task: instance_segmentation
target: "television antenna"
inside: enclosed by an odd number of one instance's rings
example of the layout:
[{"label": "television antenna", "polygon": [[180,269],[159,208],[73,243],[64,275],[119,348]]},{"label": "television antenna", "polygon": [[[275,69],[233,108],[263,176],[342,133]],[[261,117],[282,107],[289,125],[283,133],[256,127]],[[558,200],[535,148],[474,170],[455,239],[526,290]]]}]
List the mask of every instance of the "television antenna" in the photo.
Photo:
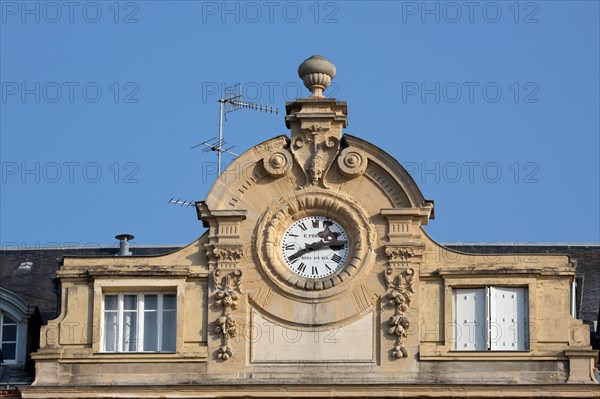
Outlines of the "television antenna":
[{"label": "television antenna", "polygon": [[[240,83],[235,84],[224,88],[223,97],[218,100],[219,104],[219,125],[218,136],[193,146],[190,148],[192,149],[203,146],[202,152],[209,152],[213,151],[217,153],[217,178],[221,173],[221,160],[223,152],[237,157],[240,155],[232,151],[234,145],[228,146],[227,142],[223,139],[223,119],[227,120],[227,113],[233,112],[240,109],[245,109],[253,111],[263,111],[267,113],[273,113],[278,114],[278,108],[274,108],[247,101],[243,97],[241,93]],[[169,204],[190,207],[194,207],[196,202],[173,197],[168,202]]]},{"label": "television antenna", "polygon": [[195,205],[195,202],[193,201],[188,201],[187,199],[183,200],[182,200],[179,198],[175,199],[175,197],[173,197],[169,200],[169,204],[191,207]]},{"label": "television antenna", "polygon": [[223,138],[223,119],[227,119],[226,114],[241,109],[245,109],[253,111],[261,111],[278,114],[278,109],[246,101],[241,94],[240,83],[235,84],[224,88],[223,97],[218,100],[219,104],[219,125],[218,136],[191,147],[193,149],[201,146],[205,146],[203,152],[215,151],[217,154],[217,178],[221,173],[221,162],[222,154],[225,153],[238,157],[240,155],[230,151],[236,146],[231,146],[227,147],[227,143]]}]

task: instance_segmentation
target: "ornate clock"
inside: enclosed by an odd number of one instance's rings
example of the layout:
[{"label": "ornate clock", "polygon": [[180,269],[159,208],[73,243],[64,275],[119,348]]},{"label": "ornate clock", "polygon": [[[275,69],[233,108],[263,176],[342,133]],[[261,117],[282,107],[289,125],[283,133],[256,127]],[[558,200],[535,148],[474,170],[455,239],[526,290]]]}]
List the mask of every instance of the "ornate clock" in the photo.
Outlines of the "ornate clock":
[{"label": "ornate clock", "polygon": [[256,228],[254,245],[259,269],[285,292],[295,297],[322,299],[340,293],[359,276],[364,276],[373,262],[369,261],[375,242],[375,231],[362,207],[348,195],[339,192],[334,196],[325,190],[317,188],[311,188],[285,196],[270,205],[259,219]]},{"label": "ornate clock", "polygon": [[349,253],[349,245],[347,233],[341,224],[331,218],[323,216],[310,216],[295,221],[285,232],[281,241],[281,253],[285,263],[292,271],[302,277],[314,279],[322,278],[332,274],[342,267]]}]

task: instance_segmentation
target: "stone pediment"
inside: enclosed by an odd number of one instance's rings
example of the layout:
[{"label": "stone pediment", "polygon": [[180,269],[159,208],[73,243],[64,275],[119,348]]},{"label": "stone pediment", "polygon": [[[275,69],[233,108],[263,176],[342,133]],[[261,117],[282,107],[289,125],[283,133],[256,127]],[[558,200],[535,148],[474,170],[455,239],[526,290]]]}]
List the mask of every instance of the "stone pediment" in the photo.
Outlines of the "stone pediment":
[{"label": "stone pediment", "polygon": [[[217,180],[209,192],[204,202],[211,209],[245,209],[248,205],[243,199],[251,190],[263,190],[265,186],[272,185],[285,186],[282,190],[293,192],[306,185],[306,167],[295,160],[290,150],[291,140],[286,136],[278,136],[255,146],[242,154],[231,163]],[[339,146],[323,180],[330,192],[341,191],[357,178],[368,179],[386,196],[390,208],[430,208],[431,212],[427,219],[434,217],[433,202],[425,199],[422,193],[412,177],[400,163],[382,149],[356,136],[344,134],[339,142]]]}]

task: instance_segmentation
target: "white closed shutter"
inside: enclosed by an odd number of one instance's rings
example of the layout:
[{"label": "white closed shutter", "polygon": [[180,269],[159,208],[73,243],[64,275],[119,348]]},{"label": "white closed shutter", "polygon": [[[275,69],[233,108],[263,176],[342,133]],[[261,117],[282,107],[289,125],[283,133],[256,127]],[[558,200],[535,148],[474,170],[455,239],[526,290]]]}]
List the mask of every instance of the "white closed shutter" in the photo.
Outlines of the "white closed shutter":
[{"label": "white closed shutter", "polygon": [[527,334],[528,329],[526,288],[502,287],[490,287],[490,312],[489,341],[491,350],[500,351],[505,350],[509,351],[520,350],[527,350],[528,343]]},{"label": "white closed shutter", "polygon": [[455,318],[454,323],[454,328],[455,350],[478,351],[487,350],[486,339],[486,292],[485,288],[464,288],[464,289],[454,289],[454,312]]}]

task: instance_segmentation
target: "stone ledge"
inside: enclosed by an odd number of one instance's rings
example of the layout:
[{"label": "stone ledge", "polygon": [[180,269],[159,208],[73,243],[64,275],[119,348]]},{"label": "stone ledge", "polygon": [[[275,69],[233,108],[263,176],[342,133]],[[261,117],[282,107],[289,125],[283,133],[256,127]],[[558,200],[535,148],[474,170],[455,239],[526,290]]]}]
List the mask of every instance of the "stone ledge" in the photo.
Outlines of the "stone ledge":
[{"label": "stone ledge", "polygon": [[421,385],[411,384],[309,384],[305,385],[295,384],[219,384],[217,385],[194,385],[182,386],[178,385],[140,386],[79,386],[75,387],[57,386],[35,386],[24,388],[22,392],[23,398],[45,398],[51,396],[65,398],[90,398],[125,397],[148,398],[162,397],[179,398],[219,397],[242,397],[246,398],[267,397],[389,397],[395,396],[410,397],[452,398],[481,397],[489,398],[504,397],[525,398],[529,397],[580,398],[597,398],[599,390],[598,385],[582,384],[518,384],[513,385],[501,384],[425,384]]}]

